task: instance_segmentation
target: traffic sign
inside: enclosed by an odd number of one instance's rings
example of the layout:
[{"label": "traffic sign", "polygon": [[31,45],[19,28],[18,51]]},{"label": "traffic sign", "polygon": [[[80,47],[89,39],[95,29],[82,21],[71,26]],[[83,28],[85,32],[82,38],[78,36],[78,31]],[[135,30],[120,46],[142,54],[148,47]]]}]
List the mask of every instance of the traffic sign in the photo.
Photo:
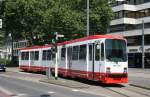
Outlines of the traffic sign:
[{"label": "traffic sign", "polygon": [[58,34],[57,37],[64,37],[64,35],[62,35]]}]

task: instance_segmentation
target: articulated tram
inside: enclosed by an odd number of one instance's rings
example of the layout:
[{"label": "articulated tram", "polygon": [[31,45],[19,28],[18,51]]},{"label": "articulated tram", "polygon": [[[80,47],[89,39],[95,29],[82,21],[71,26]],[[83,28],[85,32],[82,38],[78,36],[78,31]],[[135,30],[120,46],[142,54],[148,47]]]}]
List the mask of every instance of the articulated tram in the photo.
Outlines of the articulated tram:
[{"label": "articulated tram", "polygon": [[[75,77],[84,78],[89,80],[100,81],[103,83],[127,83],[128,81],[128,70],[127,49],[127,43],[125,39],[121,37],[117,36],[107,35],[92,35],[94,36],[90,36],[61,43],[58,43],[57,47],[58,55],[58,74],[67,77]],[[55,72],[55,54],[52,53],[52,45],[47,45],[43,46],[36,46],[24,48],[20,49],[19,60],[19,68],[25,71],[45,71],[50,67],[52,72]]]}]

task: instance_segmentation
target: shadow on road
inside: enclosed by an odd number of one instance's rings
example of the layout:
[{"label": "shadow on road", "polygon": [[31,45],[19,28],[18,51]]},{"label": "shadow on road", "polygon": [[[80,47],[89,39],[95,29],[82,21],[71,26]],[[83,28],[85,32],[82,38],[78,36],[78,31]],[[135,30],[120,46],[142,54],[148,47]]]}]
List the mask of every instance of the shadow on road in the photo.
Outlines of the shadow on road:
[{"label": "shadow on road", "polygon": [[[67,81],[67,80],[69,81],[70,80],[70,81],[75,81],[80,83],[82,83],[86,85],[92,85],[92,86],[100,86],[100,87],[117,87],[117,88],[126,87],[124,85],[121,85],[121,84],[105,84],[100,82],[100,81],[92,81],[92,80],[82,79],[82,78],[70,78],[70,77],[63,77],[63,76],[59,75],[59,80],[66,80]],[[45,72],[33,72],[31,71],[30,72],[28,71],[28,73],[33,73],[33,74],[42,74],[42,75],[46,75]],[[27,71],[21,71],[21,72],[27,72]],[[41,97],[47,97],[47,96],[41,96]],[[53,75],[53,76],[55,76]],[[49,96],[48,97],[49,97]]]},{"label": "shadow on road", "polygon": [[68,78],[60,76],[62,77],[59,78],[70,80],[75,81],[88,85],[96,86],[105,87],[115,87],[119,88],[126,87],[124,85],[120,84],[106,84],[102,83],[99,81],[94,81],[85,79],[77,78]]},{"label": "shadow on road", "polygon": [[40,95],[40,97],[51,97],[51,95],[47,94],[44,94]]}]

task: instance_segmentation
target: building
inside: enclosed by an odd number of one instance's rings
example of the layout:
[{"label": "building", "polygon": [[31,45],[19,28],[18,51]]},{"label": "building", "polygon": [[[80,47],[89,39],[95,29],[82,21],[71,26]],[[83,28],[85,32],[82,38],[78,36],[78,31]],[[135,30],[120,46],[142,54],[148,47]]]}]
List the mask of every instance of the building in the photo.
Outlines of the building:
[{"label": "building", "polygon": [[[10,39],[8,38],[5,42],[5,43],[1,49],[0,51],[1,53],[2,59],[4,59],[11,60],[12,56],[12,44]],[[19,52],[18,52],[20,48],[26,47],[29,46],[28,40],[21,40],[13,42],[13,55],[15,58],[19,58],[18,57]]]},{"label": "building", "polygon": [[114,13],[114,18],[111,22],[110,28],[109,29],[109,33],[116,35],[115,34],[119,35],[118,34],[123,36],[127,39],[128,51],[129,67],[142,67],[142,52],[141,48],[142,42],[142,22],[144,19],[145,30],[144,28],[145,46],[145,67],[150,67],[150,0],[126,0],[122,1],[115,1],[112,5],[112,9]]}]

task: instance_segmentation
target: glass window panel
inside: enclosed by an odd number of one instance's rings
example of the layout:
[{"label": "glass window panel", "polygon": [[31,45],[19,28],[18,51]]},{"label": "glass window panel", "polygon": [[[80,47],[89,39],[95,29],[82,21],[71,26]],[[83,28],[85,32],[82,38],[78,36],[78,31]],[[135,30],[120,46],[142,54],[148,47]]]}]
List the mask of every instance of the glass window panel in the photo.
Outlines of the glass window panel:
[{"label": "glass window panel", "polygon": [[38,60],[39,58],[39,51],[35,51],[35,53],[34,60]]},{"label": "glass window panel", "polygon": [[80,48],[79,59],[82,60],[86,60],[86,45],[81,45]]},{"label": "glass window panel", "polygon": [[74,46],[73,49],[73,53],[72,60],[78,60],[79,54],[78,56],[79,52],[79,46]]},{"label": "glass window panel", "polygon": [[62,48],[61,51],[61,60],[65,60],[66,52],[66,48]]},{"label": "glass window panel", "polygon": [[89,60],[92,60],[92,45],[89,45]]},{"label": "glass window panel", "polygon": [[51,50],[47,50],[47,60],[51,60],[51,56],[52,54]]}]

